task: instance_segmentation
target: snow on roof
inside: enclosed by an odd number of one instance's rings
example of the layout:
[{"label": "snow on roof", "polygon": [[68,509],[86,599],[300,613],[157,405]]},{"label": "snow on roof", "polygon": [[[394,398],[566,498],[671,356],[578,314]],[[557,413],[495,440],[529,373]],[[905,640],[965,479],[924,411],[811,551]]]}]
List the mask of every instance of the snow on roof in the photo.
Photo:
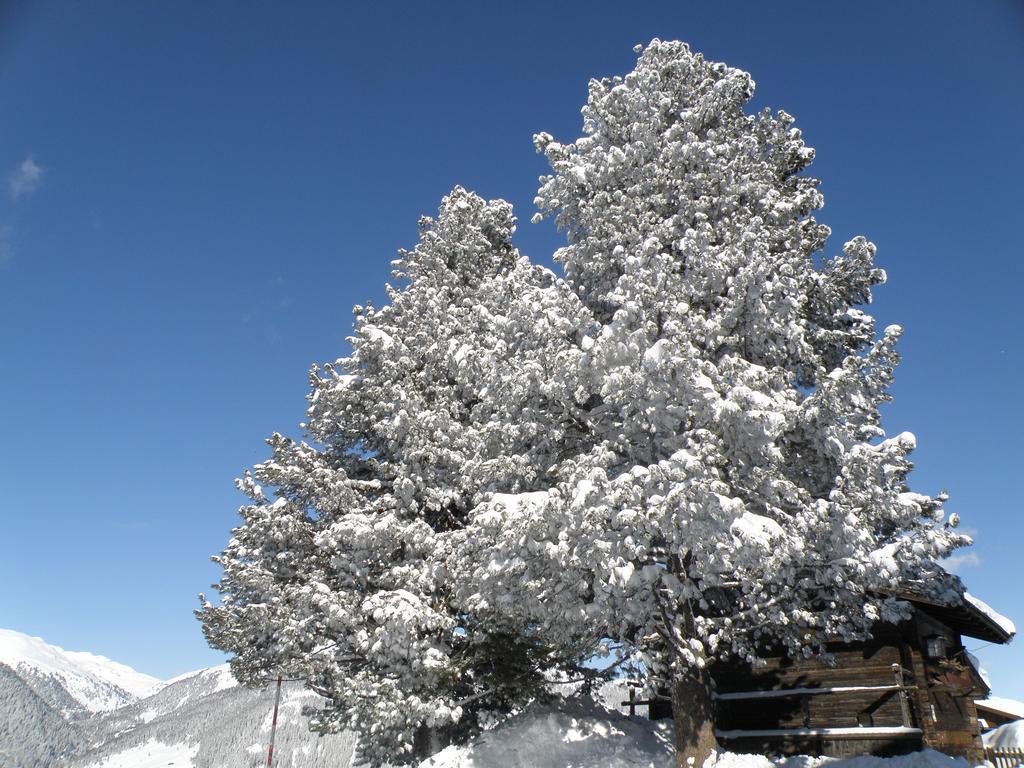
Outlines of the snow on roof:
[{"label": "snow on roof", "polygon": [[1019,719],[1024,719],[1024,703],[1013,699],[989,696],[988,698],[975,700],[976,706],[1000,713],[1009,717]]},{"label": "snow on roof", "polygon": [[1016,629],[1012,620],[1000,614],[984,602],[969,593],[964,592],[964,600],[989,619],[1007,634],[1012,636],[1016,634]]}]

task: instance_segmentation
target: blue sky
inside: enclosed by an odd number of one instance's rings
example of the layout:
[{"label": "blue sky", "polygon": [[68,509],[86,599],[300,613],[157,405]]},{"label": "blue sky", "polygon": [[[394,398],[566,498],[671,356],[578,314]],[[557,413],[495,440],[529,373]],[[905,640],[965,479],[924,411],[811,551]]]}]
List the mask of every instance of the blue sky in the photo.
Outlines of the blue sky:
[{"label": "blue sky", "polygon": [[[191,610],[218,573],[208,558],[225,544],[239,503],[232,478],[267,454],[263,439],[274,429],[294,434],[303,416],[308,366],[345,354],[353,304],[381,298],[396,249],[414,244],[417,223],[455,183],[514,203],[520,216],[519,249],[544,262],[561,240],[550,224],[529,224],[537,176],[545,171],[530,138],[543,129],[566,141],[578,136],[588,77],[628,72],[634,44],[655,37],[683,39],[712,58],[746,68],[758,83],[757,104],[789,110],[819,154],[812,171],[822,179],[833,254],[854,233],[873,238],[890,279],[873,306],[881,326],[898,321],[907,328],[886,429],[918,434],[914,487],[926,493],[945,489],[977,542],[959,567],[973,592],[1024,624],[1020,579],[1024,521],[1020,503],[1021,258],[1024,98],[1024,6],[1018,2],[698,3],[440,3],[376,4],[192,3],[3,3],[0,10],[0,411],[4,439],[0,444],[0,625],[37,635],[64,647],[98,652],[162,678],[222,660],[206,647]],[[1000,694],[1024,698],[1023,645],[980,650]]]}]

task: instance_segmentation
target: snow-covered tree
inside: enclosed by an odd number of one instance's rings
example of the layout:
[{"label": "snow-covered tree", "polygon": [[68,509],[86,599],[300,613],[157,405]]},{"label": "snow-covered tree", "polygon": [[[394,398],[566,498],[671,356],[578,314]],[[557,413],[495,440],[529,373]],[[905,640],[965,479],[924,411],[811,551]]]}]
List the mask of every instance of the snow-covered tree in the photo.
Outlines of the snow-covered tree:
[{"label": "snow-covered tree", "polygon": [[589,646],[550,645],[541,633],[488,606],[475,605],[472,614],[459,605],[446,564],[453,534],[464,528],[470,510],[492,494],[544,490],[554,483],[549,471],[556,451],[577,450],[580,415],[571,372],[579,370],[581,329],[587,325],[587,311],[563,282],[518,254],[510,242],[516,224],[507,202],[488,202],[457,187],[443,202],[438,220],[423,219],[418,247],[400,255],[394,275],[405,287],[388,289],[390,303],[381,309],[357,307],[351,355],[311,372],[306,443],[275,435],[269,441],[274,455],[238,482],[252,502],[240,510],[243,520],[221,557],[220,606],[205,601],[199,614],[211,645],[234,653],[233,670],[240,680],[257,684],[279,673],[303,680],[333,703],[314,717],[314,726],[324,730],[352,729],[361,735],[360,750],[371,762],[402,761],[425,751],[424,734],[450,730],[472,733],[487,712],[503,713],[539,694],[545,670],[569,669],[585,658]]},{"label": "snow-covered tree", "polygon": [[653,41],[641,53],[633,73],[590,83],[583,137],[565,145],[542,133],[535,140],[554,172],[542,180],[536,204],[568,234],[568,245],[555,253],[567,281],[596,320],[581,340],[578,399],[587,448],[567,450],[551,472],[559,481],[544,492],[492,498],[474,509],[454,563],[464,605],[502,605],[522,623],[547,627],[567,638],[604,635],[640,658],[653,683],[672,688],[679,764],[700,764],[715,744],[708,665],[722,657],[755,660],[771,646],[802,656],[822,651],[826,640],[864,638],[878,621],[898,621],[908,608],[892,594],[912,582],[927,592],[957,589],[935,562],[966,542],[944,519],[943,498],[914,494],[906,487],[914,438],[906,433],[884,440],[879,414],[897,359],[898,326],[877,335],[872,317],[862,309],[886,275],[874,265],[875,246],[855,237],[833,258],[821,257],[829,230],[812,215],[824,204],[817,180],[803,174],[814,155],[786,112],[745,113],[755,87],[748,73],[706,60],[681,43]]},{"label": "snow-covered tree", "polygon": [[813,217],[823,203],[817,181],[804,173],[814,156],[785,112],[745,113],[754,85],[746,72],[706,61],[679,42],[644,46],[633,73],[591,83],[582,138],[565,145],[542,133],[535,142],[551,163],[536,202],[569,236],[556,255],[565,279],[530,264],[513,249],[511,208],[456,189],[423,227],[419,245],[401,256],[387,307],[357,309],[352,354],[312,374],[306,444],[273,436],[273,456],[239,482],[252,501],[222,556],[221,604],[199,611],[211,644],[235,653],[234,671],[253,683],[279,671],[303,679],[336,705],[316,715],[318,728],[358,730],[364,755],[375,761],[408,759],[426,728],[473,731],[488,710],[507,711],[538,692],[548,671],[566,671],[604,644],[673,695],[679,764],[700,763],[714,746],[709,665],[726,658],[755,661],[772,647],[807,656],[823,651],[826,640],[865,638],[877,622],[903,619],[907,608],[894,594],[909,586],[932,596],[954,596],[960,586],[935,564],[966,541],[941,509],[946,497],[915,494],[907,487],[913,436],[885,437],[879,417],[897,361],[898,326],[878,331],[864,307],[886,275],[874,265],[875,246],[858,236],[830,259],[823,255],[829,230]]}]

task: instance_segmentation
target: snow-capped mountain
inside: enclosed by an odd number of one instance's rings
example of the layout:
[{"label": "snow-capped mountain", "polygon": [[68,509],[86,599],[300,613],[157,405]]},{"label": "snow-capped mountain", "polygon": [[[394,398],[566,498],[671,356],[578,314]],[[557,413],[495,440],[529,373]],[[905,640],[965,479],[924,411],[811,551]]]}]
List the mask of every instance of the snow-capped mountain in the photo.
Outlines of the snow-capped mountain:
[{"label": "snow-capped mountain", "polygon": [[[177,768],[248,768],[265,764],[276,690],[271,686],[257,691],[236,684],[226,664],[175,678],[151,696],[123,708],[89,719],[89,741],[93,744],[68,764],[74,768],[140,768],[173,764]],[[284,683],[275,742],[275,765],[308,768],[343,768],[350,764],[356,738],[350,733],[320,737],[309,731],[301,709],[322,701],[297,683]]]},{"label": "snow-capped mountain", "polygon": [[[0,630],[0,768],[146,768],[173,764],[178,768],[248,768],[265,760],[274,700],[273,686],[257,691],[239,686],[226,664],[160,681],[109,659],[84,652],[69,652],[34,637],[10,630]],[[311,767],[350,765],[355,739],[351,733],[321,737],[309,732],[301,709],[322,700],[296,683],[284,684],[275,748],[275,764]]]},{"label": "snow-capped mountain", "polygon": [[104,657],[84,652],[71,652],[47,643],[41,639],[11,630],[0,629],[0,662],[13,670],[42,698],[66,717],[74,719],[85,714],[109,711],[124,706],[152,693],[163,683],[159,680]]}]

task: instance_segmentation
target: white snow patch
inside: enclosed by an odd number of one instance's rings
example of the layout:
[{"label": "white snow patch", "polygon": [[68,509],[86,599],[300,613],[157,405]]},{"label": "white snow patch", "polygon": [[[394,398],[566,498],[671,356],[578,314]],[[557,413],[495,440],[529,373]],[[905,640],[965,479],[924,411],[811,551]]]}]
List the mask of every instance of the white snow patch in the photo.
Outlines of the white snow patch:
[{"label": "white snow patch", "polygon": [[891,578],[897,576],[900,572],[900,567],[895,556],[901,543],[898,541],[886,545],[870,553],[869,558],[878,574],[883,577],[887,577]]},{"label": "white snow patch", "polygon": [[776,521],[764,516],[749,512],[745,512],[734,520],[730,526],[730,532],[736,537],[748,543],[766,546],[773,540],[784,536],[783,528]]},{"label": "white snow patch", "polygon": [[673,763],[671,722],[665,721],[653,722],[609,712],[597,704],[580,702],[564,702],[558,708],[534,706],[482,735],[469,745],[448,747],[421,764],[421,768],[505,768],[509,766],[596,768],[669,768]]},{"label": "white snow patch", "polygon": [[369,341],[378,343],[385,349],[393,345],[393,339],[389,334],[374,326],[366,326],[363,330],[364,338]]},{"label": "white snow patch", "polygon": [[1024,720],[1018,720],[1003,725],[982,735],[982,739],[986,747],[997,749],[1024,749]]},{"label": "white snow patch", "polygon": [[64,651],[64,653],[77,667],[113,684],[139,698],[144,698],[163,685],[161,680],[139,672],[126,665],[116,662],[104,657],[85,652]]},{"label": "white snow patch", "polygon": [[200,746],[182,743],[168,744],[155,740],[150,741],[107,757],[93,764],[89,768],[166,768],[171,765],[177,768],[191,768],[193,759],[197,753]]},{"label": "white snow patch", "polygon": [[653,370],[661,366],[669,356],[668,343],[666,339],[659,339],[644,353],[644,365],[647,370]]},{"label": "white snow patch", "polygon": [[212,684],[213,688],[211,692],[215,692],[237,686],[238,684],[231,672],[229,664],[225,663],[220,665],[184,673],[168,680],[164,683],[163,687],[192,678],[199,678],[208,684]]},{"label": "white snow patch", "polygon": [[[574,698],[554,706],[533,706],[482,735],[469,745],[448,747],[421,764],[418,768],[506,768],[511,765],[538,768],[668,768],[674,765],[672,724],[670,720],[650,721],[643,717],[630,718],[589,701]],[[765,756],[722,752],[713,756],[702,768],[826,768],[833,763],[840,768],[969,768],[968,763],[931,750],[889,758],[858,756],[837,761],[831,758],[803,756],[769,758]],[[625,689],[625,681],[613,681],[601,698],[620,699]],[[891,728],[871,730],[910,733],[915,729]],[[846,729],[862,733],[863,729]]]},{"label": "white snow patch", "polygon": [[503,506],[509,515],[518,515],[526,508],[543,506],[547,502],[548,494],[546,491],[535,491],[516,494],[496,493],[492,495],[491,500],[493,503]]},{"label": "white snow patch", "polygon": [[232,675],[229,664],[223,664],[206,670],[207,676],[214,679],[214,685],[213,692],[222,691],[236,686],[239,684]]},{"label": "white snow patch", "polygon": [[334,390],[337,391],[342,390],[348,387],[360,377],[353,374],[336,374],[334,377]]}]

